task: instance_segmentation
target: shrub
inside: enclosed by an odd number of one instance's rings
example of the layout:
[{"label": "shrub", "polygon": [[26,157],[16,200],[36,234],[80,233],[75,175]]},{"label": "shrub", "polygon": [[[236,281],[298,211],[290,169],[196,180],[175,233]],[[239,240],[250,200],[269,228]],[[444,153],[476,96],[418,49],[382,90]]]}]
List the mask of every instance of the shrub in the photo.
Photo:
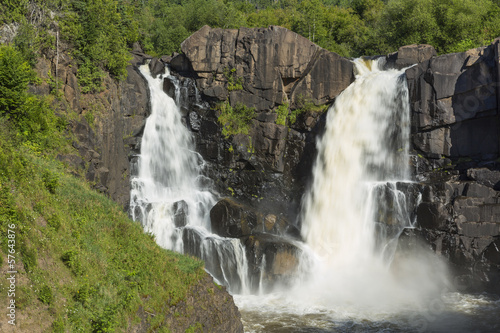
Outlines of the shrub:
[{"label": "shrub", "polygon": [[74,250],[69,250],[64,253],[61,257],[61,259],[66,266],[71,270],[74,275],[78,276],[82,274],[82,270],[81,263],[79,259],[78,251]]},{"label": "shrub", "polygon": [[52,291],[50,287],[46,285],[43,285],[40,289],[38,294],[38,298],[42,303],[47,304],[51,304],[51,303],[53,300],[53,295]]},{"label": "shrub", "polygon": [[227,138],[231,135],[242,134],[248,134],[250,127],[251,121],[254,117],[255,113],[255,109],[246,107],[244,104],[238,103],[232,108],[228,101],[220,103],[216,106],[216,110],[219,114],[218,119],[219,122],[222,127],[222,135]]},{"label": "shrub", "polygon": [[226,78],[228,86],[227,87],[228,91],[241,90],[243,89],[242,82],[242,78],[236,76],[236,69],[234,68],[230,69],[226,67],[225,69],[224,67],[224,75]]},{"label": "shrub", "polygon": [[280,105],[276,110],[277,115],[276,124],[281,125],[286,125],[286,121],[289,113],[288,106],[289,108],[289,104],[287,103]]},{"label": "shrub", "polygon": [[51,170],[45,169],[42,175],[42,179],[45,186],[50,193],[55,194],[57,189],[59,185],[59,178],[57,174],[50,171]]}]

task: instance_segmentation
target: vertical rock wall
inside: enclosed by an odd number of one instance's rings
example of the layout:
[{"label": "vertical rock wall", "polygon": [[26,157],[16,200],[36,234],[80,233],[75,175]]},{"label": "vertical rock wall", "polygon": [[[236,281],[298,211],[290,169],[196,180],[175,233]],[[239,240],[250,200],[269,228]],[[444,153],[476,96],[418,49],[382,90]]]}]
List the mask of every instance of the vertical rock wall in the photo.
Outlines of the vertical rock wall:
[{"label": "vertical rock wall", "polygon": [[412,145],[415,153],[413,161],[416,178],[421,184],[422,201],[417,208],[418,233],[429,243],[436,252],[449,259],[460,287],[480,290],[486,288],[500,292],[500,157],[499,70],[499,42],[497,39],[493,44],[466,52],[437,56],[431,46],[414,45],[400,48],[396,62],[405,65],[417,64],[406,70],[412,114]]}]

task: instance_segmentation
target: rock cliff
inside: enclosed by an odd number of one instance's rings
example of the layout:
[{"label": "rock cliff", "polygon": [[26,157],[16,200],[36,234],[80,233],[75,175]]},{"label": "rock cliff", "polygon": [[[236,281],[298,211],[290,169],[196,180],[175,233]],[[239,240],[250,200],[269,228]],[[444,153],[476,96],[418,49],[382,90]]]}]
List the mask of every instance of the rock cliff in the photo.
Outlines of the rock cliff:
[{"label": "rock cliff", "polygon": [[396,56],[396,66],[416,65],[406,70],[410,98],[412,122],[412,144],[415,154],[414,159],[415,175],[421,186],[422,201],[416,209],[418,226],[417,232],[438,253],[446,257],[453,266],[456,279],[462,288],[481,289],[485,287],[500,292],[500,217],[499,186],[500,182],[499,145],[499,41],[495,40],[491,45],[461,53],[437,56],[433,48],[427,45],[414,45],[401,48]]},{"label": "rock cliff", "polygon": [[[164,81],[164,90],[175,96],[174,84],[182,85],[179,96],[186,124],[194,135],[198,151],[208,163],[205,172],[223,198],[211,212],[213,227],[220,235],[241,238],[251,258],[250,271],[259,271],[266,256],[265,276],[269,281],[283,279],[293,271],[297,250],[292,239],[300,238],[300,201],[307,186],[316,152],[315,141],[324,126],[326,109],[354,79],[351,61],[340,57],[283,28],[224,30],[205,26],[182,43],[182,54],[152,60],[150,66],[153,73],[159,73],[168,63],[174,76]],[[500,191],[499,72],[499,40],[491,45],[461,53],[438,56],[430,45],[409,45],[386,57],[388,65],[406,69],[411,108],[411,126],[412,162],[417,183],[408,190],[423,199],[413,208],[419,226],[412,234],[421,238],[438,253],[448,258],[461,285],[468,288],[500,290]],[[149,108],[146,83],[135,68],[148,57],[136,48],[127,81],[117,84],[108,78],[106,91],[98,94],[81,94],[75,76],[75,66],[69,58],[60,59],[57,71],[64,97],[59,108],[72,108],[79,116],[71,122],[76,137],[74,153],[59,157],[79,170],[101,190],[126,207],[129,196],[130,159],[140,150],[140,139]],[[224,136],[216,108],[217,103],[226,103],[234,107],[239,104],[256,109],[248,133]],[[55,63],[44,59],[37,67],[41,76],[55,69]],[[51,92],[48,84],[33,88],[40,93]]]},{"label": "rock cliff", "polygon": [[[237,202],[222,200],[212,211],[212,223],[221,235],[241,238],[256,259],[255,266],[260,265],[258,250],[253,245],[260,233],[299,236],[300,220],[297,216],[302,195],[306,187],[315,153],[315,139],[324,125],[324,109],[311,107],[330,104],[354,79],[350,62],[283,28],[224,30],[204,27],[181,44],[183,53],[174,57],[169,64],[181,77],[193,79],[203,100],[213,107],[217,102],[226,101],[234,106],[239,102],[256,109],[256,113],[248,135],[223,136],[216,112],[209,108],[187,117],[196,136],[198,150],[210,164],[207,173],[215,182],[222,195],[233,197]],[[448,258],[461,285],[468,288],[500,290],[500,207],[498,199],[500,189],[498,91],[498,40],[491,45],[461,53],[438,56],[433,47],[428,45],[413,45],[402,47],[395,53],[387,56],[387,65],[406,69],[411,108],[411,128],[412,162],[418,183],[410,189],[415,196],[421,195],[422,201],[413,208],[417,218],[417,234],[438,253]],[[296,109],[301,111],[295,122],[288,120],[283,124],[277,121],[280,105],[287,105],[290,116]],[[273,216],[281,222],[266,230],[266,216]],[[309,102],[309,109],[301,110],[305,99]]]}]

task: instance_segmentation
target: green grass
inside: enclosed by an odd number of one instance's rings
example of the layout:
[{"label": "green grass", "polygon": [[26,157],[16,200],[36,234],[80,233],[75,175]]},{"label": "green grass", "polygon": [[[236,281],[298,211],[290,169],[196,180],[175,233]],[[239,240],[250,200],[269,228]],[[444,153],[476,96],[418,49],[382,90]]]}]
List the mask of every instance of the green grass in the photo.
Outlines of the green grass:
[{"label": "green grass", "polygon": [[[130,322],[137,322],[136,313],[140,306],[150,313],[155,313],[154,322],[162,322],[167,309],[185,298],[190,287],[195,284],[204,276],[203,263],[199,260],[161,249],[155,242],[152,236],[144,233],[140,225],[131,221],[118,205],[104,196],[92,190],[86,182],[69,174],[61,164],[48,157],[35,153],[18,142],[3,120],[0,124],[0,229],[2,266],[6,269],[8,248],[6,241],[9,227],[15,224],[16,240],[16,268],[19,272],[16,299],[19,305],[18,311],[30,314],[30,320],[25,320],[22,328],[29,331],[30,324],[45,323],[50,331],[59,332],[67,331],[98,332],[125,331]],[[0,302],[7,304],[6,281],[0,281]]]}]

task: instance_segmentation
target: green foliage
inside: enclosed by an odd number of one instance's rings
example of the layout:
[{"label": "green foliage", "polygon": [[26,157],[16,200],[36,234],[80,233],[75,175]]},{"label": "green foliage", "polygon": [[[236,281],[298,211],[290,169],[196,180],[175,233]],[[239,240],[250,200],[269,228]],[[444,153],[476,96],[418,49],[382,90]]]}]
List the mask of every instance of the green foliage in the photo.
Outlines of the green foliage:
[{"label": "green foliage", "polygon": [[482,0],[476,1],[468,0],[394,0],[388,3],[384,10],[380,24],[382,36],[393,48],[414,43],[427,43],[433,45],[440,54],[454,51],[464,51],[472,46],[476,47],[487,43],[500,34],[499,7],[488,0]]},{"label": "green foliage", "polygon": [[281,125],[286,125],[286,121],[289,114],[289,104],[287,103],[280,105],[276,110],[277,115],[276,124]]},{"label": "green foliage", "polygon": [[37,266],[37,253],[36,249],[28,246],[25,241],[21,243],[20,252],[22,256],[22,260],[24,267],[25,271],[29,273],[34,271]]},{"label": "green foliage", "polygon": [[241,77],[237,77],[236,74],[236,70],[237,69],[233,68],[229,69],[228,67],[224,68],[224,75],[227,81],[227,87],[228,91],[240,90],[244,89],[242,85],[243,81]]},{"label": "green foliage", "polygon": [[60,315],[56,320],[54,320],[51,326],[52,326],[52,332],[55,333],[64,333],[65,330],[64,329],[65,326],[64,321]]},{"label": "green foliage", "polygon": [[31,70],[29,62],[25,61],[21,53],[12,47],[2,45],[0,48],[0,115],[5,115],[10,118],[18,118],[17,113],[21,113],[23,105],[25,104],[28,97],[26,91],[28,84],[35,79],[35,73]]},{"label": "green foliage", "polygon": [[42,175],[42,179],[45,186],[50,193],[55,194],[58,186],[58,181],[59,179],[57,174],[52,172],[48,169],[43,171]]},{"label": "green foliage", "polygon": [[105,72],[89,59],[85,59],[80,65],[77,74],[78,81],[82,92],[87,93],[100,92],[104,90],[103,81],[105,77]]},{"label": "green foliage", "polygon": [[219,103],[216,107],[216,110],[218,114],[218,121],[222,126],[222,135],[227,138],[231,135],[242,134],[248,134],[251,125],[251,121],[254,117],[255,113],[255,108],[249,108],[242,104],[238,103],[232,108],[228,101]]},{"label": "green foliage", "polygon": [[138,20],[134,18],[135,8],[128,2],[119,2],[115,0],[94,0],[84,1],[76,0],[70,2],[70,10],[61,22],[61,31],[64,38],[73,42],[76,49],[74,54],[79,62],[78,78],[83,92],[93,92],[102,90],[103,69],[108,70],[111,75],[120,80],[125,79],[127,74],[126,67],[131,57],[128,51],[131,44],[139,39]]},{"label": "green foliage", "polygon": [[29,141],[28,145],[35,150],[40,151],[53,148],[60,145],[62,139],[60,132],[64,129],[65,125],[64,121],[55,116],[54,112],[50,107],[46,98],[35,96],[27,93],[27,88],[29,83],[35,80],[36,75],[20,52],[10,46],[0,46],[0,116],[9,119],[11,124],[17,129],[19,135],[25,140]]},{"label": "green foliage", "polygon": [[8,23],[13,22],[17,22],[21,20],[25,16],[27,12],[29,0],[3,0],[0,4],[0,21]]},{"label": "green foliage", "polygon": [[189,327],[189,328],[185,330],[185,333],[190,333],[203,332],[203,325],[201,323],[197,322]]},{"label": "green foliage", "polygon": [[56,231],[58,231],[61,226],[61,220],[59,216],[55,214],[54,214],[47,219],[47,222],[48,226],[52,228]]},{"label": "green foliage", "polygon": [[[20,139],[13,135],[4,118],[0,120],[0,236],[6,238],[7,224],[15,222],[20,256],[27,273],[20,272],[18,288],[37,297],[23,301],[23,311],[31,312],[41,304],[49,304],[52,317],[58,319],[51,324],[53,332],[70,331],[99,332],[124,331],[135,318],[139,305],[160,317],[165,308],[184,299],[189,289],[205,275],[202,261],[166,251],[158,247],[152,238],[144,233],[141,226],[131,221],[116,203],[90,189],[88,184],[63,171],[62,166],[49,158],[38,155],[15,142]],[[43,176],[47,169],[49,174],[58,176],[58,185],[55,193],[49,193]],[[0,301],[4,302],[7,296],[2,292]],[[41,221],[48,221],[46,227]],[[2,252],[6,250],[2,242]]]},{"label": "green foliage", "polygon": [[51,304],[53,300],[53,296],[52,291],[50,287],[46,285],[43,285],[40,289],[38,294],[38,298],[42,303],[47,304]]},{"label": "green foliage", "polygon": [[74,250],[70,250],[65,252],[64,252],[61,257],[62,262],[68,267],[75,276],[79,276],[83,274],[83,271],[81,262],[79,256],[78,251]]}]

